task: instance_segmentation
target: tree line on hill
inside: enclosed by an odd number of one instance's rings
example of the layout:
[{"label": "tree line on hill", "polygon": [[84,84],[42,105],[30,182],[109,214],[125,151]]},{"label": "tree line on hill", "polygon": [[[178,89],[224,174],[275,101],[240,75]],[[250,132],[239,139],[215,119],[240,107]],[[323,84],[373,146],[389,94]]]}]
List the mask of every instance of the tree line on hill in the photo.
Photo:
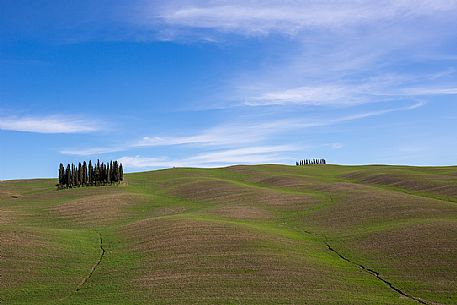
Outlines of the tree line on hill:
[{"label": "tree line on hill", "polygon": [[296,166],[312,165],[319,164],[326,164],[326,160],[324,159],[304,159],[296,162]]},{"label": "tree line on hill", "polygon": [[93,166],[91,160],[87,165],[86,161],[78,164],[78,166],[72,163],[67,165],[66,169],[62,163],[60,163],[59,168],[59,181],[58,188],[68,188],[84,186],[97,186],[123,182],[123,165],[117,161],[112,161],[106,164],[97,160],[97,163]]}]

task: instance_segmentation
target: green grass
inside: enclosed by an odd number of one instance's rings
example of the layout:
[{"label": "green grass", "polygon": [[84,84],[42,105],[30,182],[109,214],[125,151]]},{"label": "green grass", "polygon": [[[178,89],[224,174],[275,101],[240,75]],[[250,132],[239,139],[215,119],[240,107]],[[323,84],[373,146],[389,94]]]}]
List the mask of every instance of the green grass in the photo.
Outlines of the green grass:
[{"label": "green grass", "polygon": [[[179,168],[126,175],[126,183],[121,186],[73,189],[57,191],[53,179],[0,181],[0,303],[5,304],[419,304],[413,297],[429,304],[457,304],[457,167],[341,166],[334,165],[297,167],[278,165],[258,165],[211,169]],[[379,272],[380,276],[409,297],[403,296],[360,266]],[[96,266],[104,248],[105,252],[100,263]]]}]

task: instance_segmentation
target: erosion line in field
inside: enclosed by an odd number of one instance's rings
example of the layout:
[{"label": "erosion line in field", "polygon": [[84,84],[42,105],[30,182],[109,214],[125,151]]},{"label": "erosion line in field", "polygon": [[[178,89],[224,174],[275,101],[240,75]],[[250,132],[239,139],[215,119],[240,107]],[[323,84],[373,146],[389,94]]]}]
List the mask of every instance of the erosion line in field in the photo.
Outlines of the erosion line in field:
[{"label": "erosion line in field", "polygon": [[81,282],[73,292],[67,295],[60,299],[58,300],[61,302],[69,297],[74,293],[79,291],[91,277],[97,268],[100,264],[106,252],[106,251],[103,247],[103,240],[101,234],[98,232],[100,242],[99,246],[102,252],[101,253],[97,262],[92,268],[90,272]]},{"label": "erosion line in field", "polygon": [[389,288],[395,291],[401,295],[419,303],[428,305],[429,303],[421,299],[408,294],[404,292],[393,284],[384,278],[377,272],[373,270],[362,265],[352,261],[347,258],[333,248],[327,242],[326,245],[329,251],[333,252],[339,256],[342,259],[348,262],[357,266],[364,271],[374,276],[378,279],[384,283],[389,286]]},{"label": "erosion line in field", "polygon": [[100,233],[97,234],[99,234],[100,244],[101,253],[99,258],[97,262],[92,268],[90,272],[87,277],[86,276],[77,288],[76,287],[76,292],[80,290],[91,277],[97,268],[100,264],[106,252],[104,248],[103,247],[103,241],[102,237]]},{"label": "erosion line in field", "polygon": [[[325,244],[329,251],[333,252],[334,253],[339,257],[345,261],[352,264],[357,266],[365,272],[377,278],[377,279],[381,281],[385,284],[391,289],[403,296],[419,303],[427,305],[431,304],[417,297],[408,294],[403,291],[392,283],[387,280],[380,275],[380,273],[363,265],[353,261],[346,257],[342,254],[336,250],[329,244],[326,236],[324,236],[325,240]],[[333,202],[333,198],[334,197],[330,196],[330,201]],[[316,235],[310,232],[306,232],[311,234]]]}]

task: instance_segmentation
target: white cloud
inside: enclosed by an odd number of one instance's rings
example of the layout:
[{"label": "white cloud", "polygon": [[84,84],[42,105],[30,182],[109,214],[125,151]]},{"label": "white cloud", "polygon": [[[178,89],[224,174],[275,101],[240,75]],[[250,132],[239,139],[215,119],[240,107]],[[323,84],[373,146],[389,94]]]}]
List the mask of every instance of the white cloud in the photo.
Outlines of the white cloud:
[{"label": "white cloud", "polygon": [[308,86],[273,92],[268,92],[252,98],[245,102],[246,105],[252,106],[273,105],[296,104],[315,106],[344,105],[354,105],[363,103],[367,101],[366,97],[361,96],[367,94],[366,86],[335,85],[331,85],[312,86]]},{"label": "white cloud", "polygon": [[279,121],[275,121],[271,122],[234,123],[224,124],[203,131],[194,135],[187,136],[167,137],[145,137],[141,140],[131,145],[133,147],[149,147],[160,146],[183,145],[187,144],[192,145],[208,146],[239,145],[261,140],[275,132],[275,130],[281,130],[285,122]]},{"label": "white cloud", "polygon": [[[116,147],[78,148],[61,150],[61,154],[84,156],[107,153],[117,152],[149,147],[188,145],[207,149],[212,147],[225,148],[223,147],[237,148],[229,150],[233,158],[225,160],[228,161],[237,159],[236,154],[243,154],[244,156],[255,153],[263,153],[264,146],[259,146],[251,147],[255,143],[261,143],[271,139],[278,135],[289,132],[299,132],[311,128],[330,126],[352,121],[375,117],[394,112],[413,110],[423,106],[425,102],[417,102],[417,103],[402,107],[384,109],[373,111],[359,113],[333,118],[295,119],[277,120],[269,122],[260,122],[223,124],[196,134],[188,136],[144,137],[139,141]],[[275,146],[276,148],[267,145],[270,154],[277,148],[283,151],[290,150],[294,150],[294,146]],[[202,155],[207,162],[210,157],[220,160],[223,158],[215,153]],[[154,162],[154,164],[171,164],[161,160],[145,160],[145,162]],[[201,160],[198,158],[186,161],[198,162],[201,165]],[[342,148],[335,144],[334,149]],[[227,150],[223,153],[228,157]],[[250,149],[244,149],[247,145]],[[263,160],[267,163],[267,158]]]},{"label": "white cloud", "polygon": [[448,95],[457,95],[457,87],[417,87],[413,88],[405,88],[400,90],[398,94],[400,95],[421,96],[427,96]]},{"label": "white cloud", "polygon": [[78,118],[66,116],[43,116],[45,117],[27,116],[18,117],[16,116],[10,116],[8,117],[0,117],[0,130],[27,132],[50,134],[62,133],[66,134],[77,133],[83,133],[94,132],[100,130],[100,124]]},{"label": "white cloud", "polygon": [[226,108],[243,105],[248,106],[281,105],[346,106],[390,100],[395,97],[455,94],[453,88],[432,89],[419,87],[433,86],[427,82],[452,75],[453,70],[427,75],[431,79],[423,80],[426,73],[419,68],[414,73],[425,85],[416,82],[417,87],[401,88],[393,83],[388,86],[370,83],[370,78],[382,71],[398,71],[398,67],[409,64],[429,53],[441,52],[443,56],[450,56],[441,43],[448,41],[451,34],[448,29],[457,26],[457,0],[386,0],[374,1],[368,0],[346,1],[333,0],[325,1],[303,0],[170,0],[166,1],[139,1],[130,14],[130,21],[141,30],[150,29],[147,35],[158,31],[169,40],[190,38],[189,42],[201,41],[230,42],[237,35],[246,37],[284,34],[284,49],[276,44],[277,36],[273,36],[275,43],[267,39],[261,41],[267,43],[266,47],[259,50],[259,60],[262,64],[236,74],[229,82],[234,86],[221,95],[217,104],[204,105],[208,108]]},{"label": "white cloud", "polygon": [[[408,87],[406,83],[420,80],[419,77],[414,78],[410,76],[387,76],[372,79],[368,79],[363,82],[354,84],[350,83],[339,82],[294,88],[263,93],[257,95],[246,100],[244,104],[248,106],[287,105],[328,106],[348,106],[392,100],[392,98],[429,96],[448,95],[457,95],[457,87],[438,87],[433,84],[424,85],[420,87]],[[429,78],[429,74],[421,77],[424,78]]]},{"label": "white cloud", "polygon": [[445,70],[434,73],[433,73],[427,77],[431,80],[435,80],[449,77],[450,76],[454,76],[457,71],[456,69],[451,67],[452,68],[448,68]]},{"label": "white cloud", "polygon": [[162,23],[170,27],[178,28],[209,29],[225,32],[232,32],[244,35],[263,35],[275,32],[289,34],[294,34],[303,30],[319,28],[330,29],[339,29],[349,26],[400,18],[404,19],[409,17],[424,16],[455,9],[457,5],[456,1],[436,0],[432,1],[422,0],[340,1],[324,1],[300,0],[296,1],[248,0],[216,0],[211,1],[169,1],[161,3],[141,1],[139,6],[135,7],[131,21],[146,26],[157,27],[157,23]]},{"label": "white cloud", "polygon": [[402,111],[407,111],[417,109],[425,105],[427,103],[420,101],[413,104],[412,104],[408,106],[396,108],[391,108],[373,111],[362,113],[351,115],[340,117],[339,118],[327,121],[327,125],[332,125],[345,122],[359,120],[372,117],[375,117],[390,113]]},{"label": "white cloud", "polygon": [[220,125],[189,136],[160,136],[144,137],[140,140],[115,147],[79,148],[74,148],[64,149],[60,151],[63,154],[84,156],[123,151],[140,148],[185,145],[189,145],[201,147],[205,147],[216,146],[220,147],[227,146],[239,146],[261,141],[272,135],[283,131],[287,125],[289,121],[272,121],[274,122],[234,123]]},{"label": "white cloud", "polygon": [[344,144],[340,143],[333,143],[328,145],[333,149],[340,149],[344,148]]},{"label": "white cloud", "polygon": [[130,157],[132,156],[126,156],[118,159],[119,162],[123,164],[124,168],[144,168],[167,167],[174,167],[173,162],[164,160],[159,158],[155,158],[136,156]]},{"label": "white cloud", "polygon": [[70,149],[64,149],[60,151],[61,154],[79,156],[87,156],[103,154],[118,152],[127,150],[126,149],[126,147],[96,147],[92,148],[84,148],[76,149],[78,148]]},{"label": "white cloud", "polygon": [[155,168],[178,167],[217,167],[235,164],[277,163],[285,160],[283,153],[296,151],[302,149],[302,148],[296,146],[280,145],[275,146],[264,146],[246,147],[234,149],[219,150],[202,153],[197,154],[193,156],[176,160],[172,160],[165,158],[155,158],[136,156],[126,156],[118,159],[127,169],[132,168]]},{"label": "white cloud", "polygon": [[259,163],[272,162],[281,159],[277,154],[280,153],[302,150],[300,147],[288,145],[278,145],[276,146],[266,146],[246,147],[199,154],[189,159],[189,161],[206,164],[211,163],[220,164],[231,163],[235,164],[240,163]]}]

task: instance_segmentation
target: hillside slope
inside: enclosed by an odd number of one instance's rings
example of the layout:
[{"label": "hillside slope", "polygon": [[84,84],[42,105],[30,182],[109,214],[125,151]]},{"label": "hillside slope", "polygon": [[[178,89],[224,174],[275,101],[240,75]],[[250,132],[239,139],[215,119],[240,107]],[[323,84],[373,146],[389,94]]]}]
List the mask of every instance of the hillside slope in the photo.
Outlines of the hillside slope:
[{"label": "hillside slope", "polygon": [[0,181],[0,303],[5,304],[457,304],[457,167],[430,168],[391,166],[339,166],[333,165],[297,167],[278,165],[259,165],[209,169],[179,168],[126,175],[126,184],[120,186],[55,190],[55,180]]}]

